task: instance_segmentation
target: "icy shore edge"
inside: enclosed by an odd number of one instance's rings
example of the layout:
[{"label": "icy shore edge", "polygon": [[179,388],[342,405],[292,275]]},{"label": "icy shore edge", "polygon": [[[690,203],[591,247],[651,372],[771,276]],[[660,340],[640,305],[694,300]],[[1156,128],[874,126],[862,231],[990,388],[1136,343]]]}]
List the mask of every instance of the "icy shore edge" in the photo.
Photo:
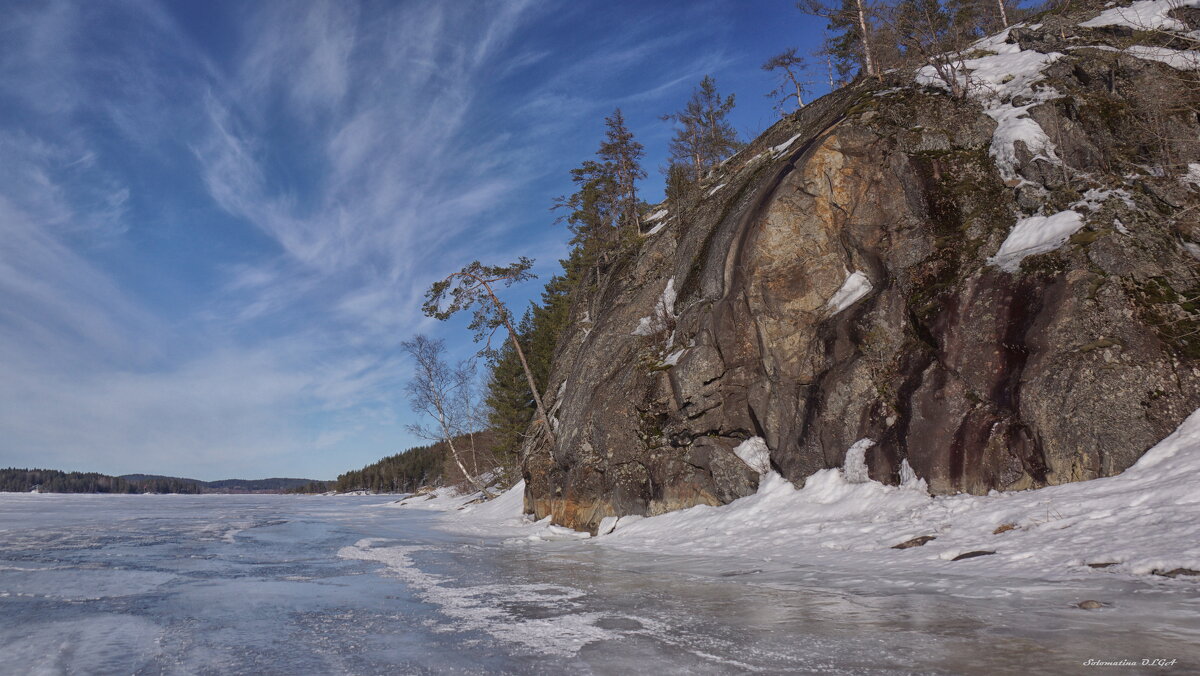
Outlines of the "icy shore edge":
[{"label": "icy shore edge", "polygon": [[[889,486],[867,479],[855,464],[861,454],[851,453],[846,467],[822,470],[809,477],[801,490],[769,469],[762,474],[758,493],[720,507],[700,506],[656,516],[608,518],[590,544],[634,551],[824,567],[840,570],[872,570],[902,576],[907,573],[1050,579],[1070,579],[1099,574],[1188,578],[1200,567],[1200,413],[1196,411],[1172,434],[1144,454],[1134,466],[1118,476],[1025,491],[985,495],[929,496],[921,479],[912,475],[902,486]],[[524,484],[520,483],[491,501],[473,502],[477,496],[457,496],[445,488],[429,497],[399,501],[397,507],[444,510],[441,527],[455,532],[530,542],[563,539],[589,539],[588,535],[542,521],[534,523],[522,511]]]}]

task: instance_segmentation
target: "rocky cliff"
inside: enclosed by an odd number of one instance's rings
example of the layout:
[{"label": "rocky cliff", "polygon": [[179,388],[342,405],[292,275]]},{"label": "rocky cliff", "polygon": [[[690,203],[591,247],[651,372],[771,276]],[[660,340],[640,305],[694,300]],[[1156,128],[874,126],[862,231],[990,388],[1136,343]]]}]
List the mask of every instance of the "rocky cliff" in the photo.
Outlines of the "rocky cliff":
[{"label": "rocky cliff", "polygon": [[1200,95],[1185,33],[1199,27],[1194,13],[1151,0],[1137,11],[1158,23],[1148,31],[1099,8],[1062,11],[982,42],[962,56],[961,75],[969,95],[960,100],[931,68],[839,89],[777,124],[722,166],[688,203],[662,206],[651,217],[652,231],[619,259],[601,287],[576,303],[546,391],[558,433],[554,447],[537,434],[525,450],[526,511],[571,527],[593,530],[603,516],[658,513],[699,504],[722,504],[755,491],[758,478],[732,450],[751,436],[765,439],[772,467],[797,484],[819,469],[841,465],[850,446],[864,447],[871,478],[893,484],[911,470],[937,493],[1015,490],[1120,473],[1200,405],[1200,192]]}]

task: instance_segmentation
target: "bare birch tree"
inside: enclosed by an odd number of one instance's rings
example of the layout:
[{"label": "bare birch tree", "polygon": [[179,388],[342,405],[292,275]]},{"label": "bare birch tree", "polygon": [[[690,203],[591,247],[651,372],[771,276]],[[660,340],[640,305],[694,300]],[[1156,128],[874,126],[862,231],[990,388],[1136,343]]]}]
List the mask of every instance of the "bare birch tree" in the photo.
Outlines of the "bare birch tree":
[{"label": "bare birch tree", "polygon": [[444,443],[462,474],[475,489],[483,492],[484,488],[467,468],[454,439],[474,431],[471,427],[470,403],[472,398],[466,390],[474,385],[469,365],[463,364],[453,368],[446,363],[444,355],[445,349],[444,341],[419,334],[412,339],[401,344],[402,348],[414,361],[413,377],[406,387],[412,409],[433,421],[433,425],[418,422],[408,426],[410,431],[423,438]]}]

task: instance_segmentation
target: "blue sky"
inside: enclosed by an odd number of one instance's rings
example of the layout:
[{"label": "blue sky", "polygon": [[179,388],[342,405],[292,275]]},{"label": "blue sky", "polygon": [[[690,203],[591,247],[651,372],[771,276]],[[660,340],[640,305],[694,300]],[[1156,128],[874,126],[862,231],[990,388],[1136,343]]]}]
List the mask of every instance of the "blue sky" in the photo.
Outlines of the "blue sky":
[{"label": "blue sky", "polygon": [[[329,478],[413,445],[403,387],[409,371],[397,344],[419,330],[445,338],[459,358],[475,350],[461,322],[440,324],[421,317],[418,300],[429,283],[475,258],[497,263],[531,255],[543,278],[556,271],[568,238],[547,207],[570,188],[568,170],[596,151],[606,115],[619,106],[647,151],[644,195],[653,203],[661,197],[660,167],[672,129],[658,117],[680,108],[705,73],[739,98],[733,123],[748,139],[777,119],[764,95],[775,85],[759,64],[787,46],[815,47],[821,27],[787,0],[620,2],[616,1],[202,2],[0,0],[0,466],[33,466],[112,473],[147,472],[202,478],[289,476]],[[541,289],[533,283],[507,296],[519,305]]]}]

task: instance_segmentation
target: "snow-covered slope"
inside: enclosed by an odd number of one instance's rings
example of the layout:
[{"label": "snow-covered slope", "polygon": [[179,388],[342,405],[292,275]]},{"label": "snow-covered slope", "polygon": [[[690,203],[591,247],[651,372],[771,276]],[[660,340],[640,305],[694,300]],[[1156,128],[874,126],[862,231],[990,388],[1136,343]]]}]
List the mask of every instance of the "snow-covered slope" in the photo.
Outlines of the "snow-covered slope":
[{"label": "snow-covered slope", "polygon": [[[1117,476],[1020,492],[931,497],[915,476],[901,486],[887,486],[871,480],[859,480],[861,467],[820,470],[800,490],[771,470],[764,472],[758,493],[719,507],[701,506],[648,518],[626,517],[617,521],[611,533],[592,539],[594,544],[638,551],[824,567],[847,572],[888,571],[902,586],[927,575],[1062,579],[1101,574],[1165,575],[1187,578],[1200,568],[1200,419],[1198,410],[1167,438],[1146,453],[1132,468]],[[537,540],[570,537],[570,531],[521,516],[523,483],[493,501],[454,513],[446,522],[451,530]],[[894,546],[920,538],[930,538],[922,545],[897,550]],[[861,463],[862,454],[850,454],[853,463]]]}]

